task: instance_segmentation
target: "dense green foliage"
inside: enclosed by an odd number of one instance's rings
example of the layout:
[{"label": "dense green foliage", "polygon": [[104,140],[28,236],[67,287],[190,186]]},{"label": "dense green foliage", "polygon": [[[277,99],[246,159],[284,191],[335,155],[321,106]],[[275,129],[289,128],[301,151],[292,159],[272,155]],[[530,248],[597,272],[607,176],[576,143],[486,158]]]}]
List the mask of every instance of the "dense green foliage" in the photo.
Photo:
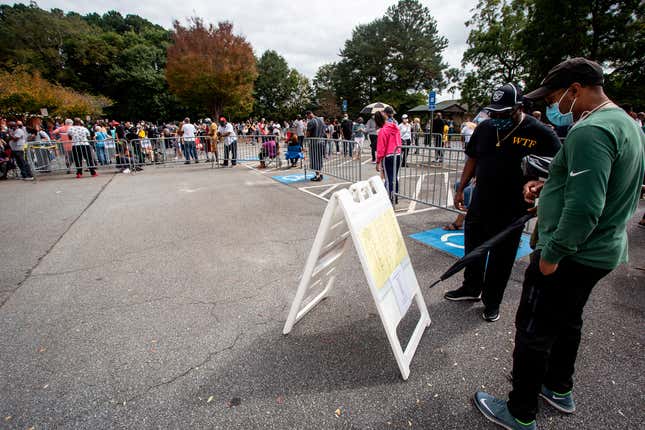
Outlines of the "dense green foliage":
[{"label": "dense green foliage", "polygon": [[[166,120],[189,116],[214,115],[222,111],[233,116],[253,115],[276,119],[292,117],[310,107],[326,117],[340,116],[342,100],[347,100],[350,114],[355,115],[366,104],[377,101],[389,103],[400,113],[426,101],[427,89],[440,89],[453,93],[460,88],[463,100],[473,110],[487,103],[493,88],[509,81],[533,88],[551,67],[568,57],[583,56],[599,61],[607,70],[606,92],[618,103],[630,103],[640,110],[644,110],[645,28],[643,0],[481,0],[468,15],[468,47],[463,56],[461,68],[446,68],[442,58],[448,40],[439,34],[431,11],[418,0],[400,0],[381,17],[369,23],[357,25],[340,51],[338,61],[321,66],[312,82],[294,69],[276,51],[269,50],[256,59],[249,44],[233,34],[229,23],[198,29],[179,26],[169,30],[135,15],[123,16],[118,12],[82,15],[57,9],[43,10],[35,4],[0,5],[0,68],[5,84],[0,83],[0,99],[12,101],[4,110],[38,105],[42,88],[56,88],[57,94],[68,94],[67,100],[85,100],[74,104],[70,111],[77,111],[84,106],[93,114],[101,110],[111,117],[122,119]],[[210,47],[226,40],[240,43],[225,62],[208,54],[213,50],[189,40],[199,35]],[[31,75],[45,80],[21,96],[13,74],[24,79]],[[190,30],[185,48],[177,48],[178,34]],[[192,46],[197,52],[189,67],[181,67]],[[177,53],[174,68],[167,66],[172,51]],[[210,66],[200,66],[200,55]],[[64,112],[66,107],[58,104],[57,111]]]},{"label": "dense green foliage", "polygon": [[386,102],[402,112],[423,102],[426,98],[426,91],[432,88],[440,88],[444,86],[443,71],[446,67],[442,60],[441,52],[447,47],[447,38],[438,35],[436,23],[429,9],[416,0],[400,0],[397,4],[388,8],[384,16],[367,24],[357,26],[341,51],[339,62],[326,65],[319,70],[314,81],[318,102],[323,106],[333,93],[338,106],[343,98],[347,100],[349,113],[355,115],[364,105],[374,101]]},{"label": "dense green foliage", "polygon": [[292,118],[306,110],[311,104],[312,90],[309,80],[294,69],[290,69],[286,60],[276,52],[268,49],[257,61],[258,76],[255,82],[254,91],[254,113],[256,117],[264,117],[271,118],[275,116],[279,118]]},{"label": "dense green foliage", "polygon": [[121,118],[144,118],[155,120],[174,114],[177,108],[177,102],[169,93],[164,75],[166,48],[170,42],[170,31],[134,15],[123,16],[114,10],[103,15],[91,14],[84,16],[73,13],[64,14],[61,10],[44,11],[34,4],[28,5],[17,4],[13,6],[0,5],[0,55],[4,60],[0,65],[0,69],[10,71],[20,64],[30,71],[37,72],[47,80],[75,90],[108,97],[115,102],[107,110],[111,115]]},{"label": "dense green foliage", "polygon": [[606,91],[617,103],[631,103],[636,107],[645,108],[643,71],[645,67],[645,22],[643,18],[645,11],[642,0],[622,0],[618,1],[602,0],[480,0],[471,19],[466,24],[470,29],[468,48],[463,57],[463,67],[467,69],[462,85],[462,98],[472,106],[480,106],[487,103],[493,88],[506,82],[515,82],[530,88],[537,86],[551,67],[568,58],[580,56],[596,60],[604,66],[607,72]]}]

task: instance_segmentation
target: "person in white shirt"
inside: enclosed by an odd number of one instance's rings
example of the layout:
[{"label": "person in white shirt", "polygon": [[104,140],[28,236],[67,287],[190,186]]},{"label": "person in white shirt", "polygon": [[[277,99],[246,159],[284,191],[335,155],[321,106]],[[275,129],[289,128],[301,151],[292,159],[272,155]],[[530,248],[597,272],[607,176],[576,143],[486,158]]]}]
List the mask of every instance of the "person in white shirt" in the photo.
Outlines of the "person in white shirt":
[{"label": "person in white shirt", "polygon": [[195,141],[196,129],[194,125],[190,123],[190,119],[188,117],[184,119],[183,123],[179,132],[182,137],[183,145],[183,150],[186,162],[183,164],[190,164],[191,157],[194,159],[195,163],[199,163],[196,150]]},{"label": "person in white shirt", "polygon": [[296,128],[296,133],[298,140],[298,144],[302,147],[304,143],[305,131],[305,123],[300,116],[299,114],[294,124],[295,130]]},{"label": "person in white shirt", "polygon": [[231,167],[235,166],[237,161],[237,136],[233,127],[232,124],[228,123],[225,117],[221,116],[219,120],[218,136],[223,139],[224,147],[224,157],[223,166],[228,166],[229,156],[231,156]]},{"label": "person in white shirt", "polygon": [[406,167],[406,163],[407,157],[412,140],[412,127],[409,122],[408,115],[405,113],[402,117],[402,122],[398,125],[401,136],[401,140],[403,148],[402,155],[402,160],[401,167]]},{"label": "person in white shirt", "polygon": [[[461,133],[464,143],[464,144],[468,144],[473,133],[477,125],[477,124],[471,121],[470,117],[466,117],[464,123],[462,123],[461,129]],[[540,118],[535,117],[538,119]]]},{"label": "person in white shirt", "polygon": [[73,126],[69,127],[68,131],[68,135],[71,139],[72,143],[72,154],[76,168],[76,175],[77,179],[82,178],[83,171],[82,164],[84,158],[92,177],[98,176],[92,150],[89,141],[91,137],[88,129],[83,124],[80,118],[74,118],[73,122]]},{"label": "person in white shirt", "polygon": [[20,171],[22,179],[30,181],[34,180],[29,163],[25,158],[25,150],[27,147],[27,132],[21,121],[14,122],[13,120],[8,123],[8,134],[10,139],[9,143],[12,151],[12,155]]}]

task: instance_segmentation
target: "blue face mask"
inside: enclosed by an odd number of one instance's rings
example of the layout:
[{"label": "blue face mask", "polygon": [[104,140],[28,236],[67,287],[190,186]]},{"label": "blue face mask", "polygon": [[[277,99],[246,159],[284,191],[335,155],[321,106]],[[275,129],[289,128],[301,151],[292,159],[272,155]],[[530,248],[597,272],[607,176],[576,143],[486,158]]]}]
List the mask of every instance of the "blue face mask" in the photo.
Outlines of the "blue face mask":
[{"label": "blue face mask", "polygon": [[505,130],[509,129],[513,126],[513,122],[512,118],[491,118],[491,122],[497,129],[502,131]]},{"label": "blue face mask", "polygon": [[553,103],[547,107],[546,112],[547,119],[556,127],[564,127],[569,126],[574,123],[572,110],[575,103],[577,99],[574,99],[570,109],[566,114],[562,114],[559,109],[559,104],[568,91],[568,88],[558,101],[558,102]]}]

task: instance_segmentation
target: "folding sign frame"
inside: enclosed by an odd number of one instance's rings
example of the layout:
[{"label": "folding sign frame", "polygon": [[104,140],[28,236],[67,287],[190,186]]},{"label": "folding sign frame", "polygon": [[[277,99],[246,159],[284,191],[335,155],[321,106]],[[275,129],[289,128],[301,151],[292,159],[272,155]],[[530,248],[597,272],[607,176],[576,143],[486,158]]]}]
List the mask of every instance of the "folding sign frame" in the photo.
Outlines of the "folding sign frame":
[{"label": "folding sign frame", "polygon": [[[337,275],[337,265],[348,249],[352,240],[365,274],[370,290],[403,379],[407,381],[410,371],[410,364],[426,327],[430,325],[431,321],[398,224],[388,194],[380,178],[376,176],[366,181],[359,182],[346,189],[334,193],[325,210],[284,328],[283,333],[288,334],[296,323],[330,293]],[[414,299],[421,315],[404,351],[395,329],[410,307]]]}]

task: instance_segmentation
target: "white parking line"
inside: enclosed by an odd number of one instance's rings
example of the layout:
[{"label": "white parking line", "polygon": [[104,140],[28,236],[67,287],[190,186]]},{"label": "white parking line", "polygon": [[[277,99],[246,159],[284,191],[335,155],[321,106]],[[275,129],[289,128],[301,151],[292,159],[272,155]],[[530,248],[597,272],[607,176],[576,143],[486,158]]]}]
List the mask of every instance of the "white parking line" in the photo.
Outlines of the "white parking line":
[{"label": "white parking line", "polygon": [[417,181],[413,198],[415,199],[411,201],[408,209],[408,213],[411,213],[415,211],[416,207],[416,200],[421,189],[422,182],[425,176],[425,175],[422,174]]},{"label": "white parking line", "polygon": [[318,196],[323,197],[328,194],[339,186],[339,184],[333,184],[335,185],[331,185],[329,189],[326,190]]},{"label": "white parking line", "polygon": [[412,212],[407,211],[405,212],[398,213],[397,212],[396,217],[398,217],[415,214],[430,211],[439,209],[441,208],[435,207],[430,207],[422,209],[416,210],[415,210]]},{"label": "white parking line", "polygon": [[327,202],[330,200],[310,191],[305,188],[298,188],[298,190],[299,190],[306,193],[311,195],[324,201]]}]

